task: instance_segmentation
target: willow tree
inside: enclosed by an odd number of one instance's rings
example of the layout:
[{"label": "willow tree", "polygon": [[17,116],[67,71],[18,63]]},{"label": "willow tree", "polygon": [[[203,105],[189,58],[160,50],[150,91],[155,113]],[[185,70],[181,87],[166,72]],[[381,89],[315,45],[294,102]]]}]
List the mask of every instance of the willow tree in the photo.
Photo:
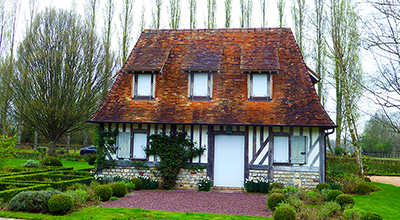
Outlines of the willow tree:
[{"label": "willow tree", "polygon": [[[99,101],[102,97],[102,92],[104,80],[104,75],[98,73],[104,61],[104,50],[101,43],[95,34],[91,39],[91,30],[87,29],[81,18],[74,11],[56,10],[52,8],[48,8],[35,16],[35,20],[25,33],[25,37],[19,46],[17,52],[17,71],[12,82],[14,89],[14,104],[16,117],[29,127],[34,128],[50,142],[49,155],[55,155],[55,144],[65,133],[77,131],[82,128],[82,124],[97,110]],[[85,62],[90,58],[92,62]]]}]

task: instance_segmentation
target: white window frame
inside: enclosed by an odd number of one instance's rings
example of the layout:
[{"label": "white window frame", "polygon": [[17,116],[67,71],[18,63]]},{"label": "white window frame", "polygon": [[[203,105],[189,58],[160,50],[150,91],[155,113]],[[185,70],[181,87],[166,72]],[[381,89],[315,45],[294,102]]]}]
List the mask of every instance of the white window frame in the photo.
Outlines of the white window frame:
[{"label": "white window frame", "polygon": [[[191,101],[210,101],[212,98],[212,78],[213,76],[212,71],[188,71],[189,78],[188,82],[189,80],[188,90],[189,88],[188,94],[190,102]],[[204,94],[198,95],[200,94],[195,94],[195,87],[196,83],[195,82],[196,74],[205,74],[207,75],[207,79],[206,81],[207,85],[204,85],[204,86],[206,90],[206,94],[202,95]]]},{"label": "white window frame", "polygon": [[[263,72],[249,72],[248,77],[248,97],[250,101],[271,101],[272,97],[272,73],[270,72],[267,73]],[[256,78],[253,76],[262,76],[260,75],[266,76],[265,89],[262,90],[266,90],[266,94],[261,94],[263,95],[257,94],[255,94],[255,90],[257,90],[253,87],[259,84],[259,82],[258,80],[255,84],[253,78]]]},{"label": "white window frame", "polygon": [[[145,159],[148,157],[147,156],[143,149],[147,148],[148,142],[148,135],[147,130],[133,130],[130,132],[119,132],[117,138],[117,148],[116,155],[117,159]],[[137,140],[139,137],[145,135],[145,140],[140,143],[138,143],[142,145],[138,146],[136,145],[138,144]]]},{"label": "white window frame", "polygon": [[[307,136],[299,135],[291,135],[288,133],[279,133],[274,135],[274,148],[273,152],[274,156],[274,163],[279,164],[307,164]],[[297,147],[300,149],[293,149]],[[303,144],[303,146],[299,145]]]},{"label": "white window frame", "polygon": [[[135,100],[152,100],[154,99],[155,87],[155,73],[151,72],[152,73],[146,72],[135,72],[133,73],[132,88],[132,98]],[[150,76],[150,87],[148,93],[151,93],[149,94],[140,94],[138,90],[140,89],[140,85],[138,85],[138,84],[140,80],[139,77]]]}]

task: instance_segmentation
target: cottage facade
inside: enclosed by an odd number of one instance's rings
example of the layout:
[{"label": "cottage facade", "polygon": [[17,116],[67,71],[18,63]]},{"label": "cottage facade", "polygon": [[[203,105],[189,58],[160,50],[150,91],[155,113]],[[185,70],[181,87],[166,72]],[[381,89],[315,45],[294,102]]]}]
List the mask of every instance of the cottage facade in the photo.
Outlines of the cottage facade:
[{"label": "cottage facade", "polygon": [[145,30],[141,35],[106,99],[90,121],[99,124],[101,129],[118,129],[117,152],[110,156],[118,161],[120,165],[112,169],[103,170],[103,174],[142,175],[147,172],[138,170],[130,165],[132,161],[142,161],[152,168],[158,161],[157,155],[146,155],[143,149],[149,145],[148,135],[157,133],[185,129],[197,147],[203,146],[207,149],[202,156],[193,159],[187,164],[204,165],[206,169],[195,172],[183,170],[177,187],[194,187],[198,177],[207,176],[213,179],[214,186],[227,187],[242,187],[246,178],[263,178],[301,187],[310,187],[325,181],[325,149],[326,133],[332,130],[335,126],[318,100],[314,85],[318,78],[306,66],[290,29],[281,28],[273,29]]}]

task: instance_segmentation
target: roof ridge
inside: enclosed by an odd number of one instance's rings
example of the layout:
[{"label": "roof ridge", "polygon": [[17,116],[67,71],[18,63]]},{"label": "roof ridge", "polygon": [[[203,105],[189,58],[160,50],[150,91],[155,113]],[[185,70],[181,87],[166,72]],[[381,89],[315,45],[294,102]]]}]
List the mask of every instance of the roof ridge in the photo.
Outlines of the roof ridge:
[{"label": "roof ridge", "polygon": [[248,31],[271,30],[291,30],[291,28],[285,27],[266,27],[262,28],[220,28],[210,29],[206,28],[198,29],[144,29],[143,32],[175,32],[173,31],[179,32],[188,31],[192,32],[209,31]]}]

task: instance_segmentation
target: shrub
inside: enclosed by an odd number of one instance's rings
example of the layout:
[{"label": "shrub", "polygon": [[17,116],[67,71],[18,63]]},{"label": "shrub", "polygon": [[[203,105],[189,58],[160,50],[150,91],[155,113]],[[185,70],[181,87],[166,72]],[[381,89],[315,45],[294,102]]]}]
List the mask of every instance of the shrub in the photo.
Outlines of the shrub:
[{"label": "shrub", "polygon": [[137,190],[141,190],[143,187],[143,183],[142,179],[135,177],[131,179],[130,182],[132,182],[134,185],[134,189]]},{"label": "shrub", "polygon": [[328,192],[327,196],[327,200],[330,201],[335,201],[336,197],[339,195],[343,194],[343,192],[339,190],[332,190]]},{"label": "shrub", "polygon": [[314,205],[318,205],[317,204],[322,202],[322,195],[318,193],[313,191],[309,191],[307,194],[308,200],[309,203]]},{"label": "shrub", "polygon": [[146,176],[139,176],[141,177],[137,177],[140,178],[142,181],[142,185],[143,189],[149,189],[154,190],[152,189],[157,189],[159,184],[157,180],[153,180],[150,178]]},{"label": "shrub", "polygon": [[135,188],[135,184],[132,182],[130,181],[126,183],[126,185],[128,188],[129,189],[134,190]]},{"label": "shrub", "polygon": [[287,186],[284,190],[283,188],[283,192],[286,197],[287,197],[296,193],[299,189],[295,187],[291,186]]},{"label": "shrub", "polygon": [[343,156],[345,154],[345,150],[344,149],[340,147],[336,147],[334,150],[335,155],[339,156]]},{"label": "shrub", "polygon": [[89,165],[94,165],[97,159],[97,154],[93,154],[89,157],[88,162]]},{"label": "shrub", "polygon": [[114,201],[119,199],[119,197],[112,196],[110,199],[110,201]]},{"label": "shrub", "polygon": [[343,216],[345,220],[349,220],[360,219],[361,215],[361,211],[357,208],[353,208],[351,209],[345,209],[343,212],[342,216]]},{"label": "shrub", "polygon": [[255,193],[268,193],[270,188],[270,184],[269,181],[264,178],[261,178],[257,179],[252,179],[250,180],[246,179],[244,183],[244,187],[246,191],[246,192]]},{"label": "shrub", "polygon": [[326,182],[329,184],[332,190],[341,190],[341,185],[335,182],[330,181]]},{"label": "shrub", "polygon": [[283,194],[284,193],[283,189],[279,188],[275,188],[273,189],[269,192],[269,196],[270,195],[274,193],[282,193]]},{"label": "shrub", "polygon": [[282,183],[276,182],[272,183],[270,185],[271,190],[272,189],[276,188],[283,189],[284,188]]},{"label": "shrub", "polygon": [[111,197],[113,195],[113,191],[111,187],[112,186],[106,185],[100,185],[96,187],[94,191],[95,191],[95,195],[99,196],[101,201],[108,201]]},{"label": "shrub", "polygon": [[381,220],[383,219],[382,216],[374,212],[364,212],[366,213],[362,213],[361,216],[361,220]]},{"label": "shrub", "polygon": [[326,202],[321,209],[321,214],[327,219],[331,219],[340,214],[341,214],[341,207],[338,203],[331,201],[330,202]]},{"label": "shrub", "polygon": [[280,193],[272,193],[274,194],[270,194],[267,198],[267,204],[270,209],[273,210],[277,207],[279,203],[284,202],[286,202],[286,198],[284,194]]},{"label": "shrub", "polygon": [[50,198],[54,195],[61,194],[61,192],[60,191],[52,190],[47,190],[45,191],[27,191],[21,192],[11,199],[9,203],[7,208],[12,211],[21,211],[37,213],[44,213],[48,212],[48,207],[47,203]]},{"label": "shrub", "polygon": [[72,196],[64,194],[59,194],[52,196],[48,201],[48,206],[50,213],[58,215],[62,215],[69,211],[73,208],[74,204],[74,200],[73,200]]},{"label": "shrub", "polygon": [[40,162],[38,162],[34,160],[30,160],[32,159],[28,160],[24,165],[23,163],[23,167],[38,167],[40,166]]},{"label": "shrub", "polygon": [[357,184],[357,194],[361,195],[365,195],[370,193],[371,191],[371,186],[367,183],[361,182]]},{"label": "shrub", "polygon": [[341,194],[336,197],[335,202],[337,202],[342,208],[346,206],[346,205],[350,205],[351,206],[355,204],[355,201],[354,200],[350,195],[346,194]]},{"label": "shrub", "polygon": [[45,158],[41,161],[42,166],[43,165],[46,166],[63,166],[61,162],[58,158],[50,156],[49,156]]},{"label": "shrub", "polygon": [[87,196],[87,192],[81,189],[76,189],[78,190],[70,190],[66,191],[66,194],[70,195],[73,199],[75,207],[76,206],[81,206],[86,203],[88,195]]},{"label": "shrub", "polygon": [[368,183],[371,183],[372,182],[370,178],[368,177],[364,177],[364,181]]},{"label": "shrub", "polygon": [[[294,208],[296,212],[298,212],[303,208],[303,204],[301,200],[295,196],[289,196],[287,199],[287,203]],[[280,203],[283,204],[285,203]],[[279,207],[281,206],[280,204]]]},{"label": "shrub", "polygon": [[319,183],[316,187],[316,188],[318,191],[322,191],[322,189],[331,189],[331,186],[327,183]]},{"label": "shrub", "polygon": [[123,182],[113,182],[115,183],[111,183],[110,185],[112,189],[112,196],[120,197],[124,197],[127,193],[127,187],[125,183]]},{"label": "shrub", "polygon": [[277,220],[295,220],[296,213],[295,212],[293,209],[294,208],[286,207],[278,207],[274,213],[274,219]]},{"label": "shrub", "polygon": [[203,178],[198,180],[197,187],[198,185],[198,191],[210,191],[211,185],[212,187],[212,182],[210,178],[208,176],[207,178]]}]

